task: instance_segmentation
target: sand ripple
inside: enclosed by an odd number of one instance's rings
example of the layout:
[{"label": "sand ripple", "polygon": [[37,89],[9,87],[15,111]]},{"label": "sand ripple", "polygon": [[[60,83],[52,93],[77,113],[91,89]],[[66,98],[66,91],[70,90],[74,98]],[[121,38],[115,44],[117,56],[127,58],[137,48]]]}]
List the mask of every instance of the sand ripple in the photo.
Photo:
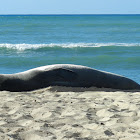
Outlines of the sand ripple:
[{"label": "sand ripple", "polygon": [[[69,90],[63,87],[53,87],[55,88],[50,88],[38,90],[31,92],[5,92],[7,91],[0,92],[0,140],[65,140],[140,140],[140,92],[127,92],[115,91],[111,92],[107,91],[87,91],[83,91],[76,88]],[[64,91],[58,91],[61,89]]]}]

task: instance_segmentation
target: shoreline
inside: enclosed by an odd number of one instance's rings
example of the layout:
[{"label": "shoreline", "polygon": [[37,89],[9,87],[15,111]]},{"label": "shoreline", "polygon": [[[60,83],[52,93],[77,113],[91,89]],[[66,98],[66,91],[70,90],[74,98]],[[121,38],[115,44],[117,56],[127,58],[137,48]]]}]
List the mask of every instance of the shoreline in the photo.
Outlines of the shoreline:
[{"label": "shoreline", "polygon": [[78,88],[58,87],[56,86],[37,90],[29,92],[15,92],[1,91],[0,94],[0,100],[1,98],[0,107],[1,112],[0,117],[0,139],[7,139],[14,140],[19,139],[30,140],[34,139],[35,140],[45,140],[47,137],[47,140],[58,139],[71,140],[80,139],[78,140],[86,139],[91,140],[95,139],[116,140],[129,140],[133,139],[136,140],[140,139],[140,113],[139,109],[140,95],[140,91],[121,91],[101,89],[91,88]]}]

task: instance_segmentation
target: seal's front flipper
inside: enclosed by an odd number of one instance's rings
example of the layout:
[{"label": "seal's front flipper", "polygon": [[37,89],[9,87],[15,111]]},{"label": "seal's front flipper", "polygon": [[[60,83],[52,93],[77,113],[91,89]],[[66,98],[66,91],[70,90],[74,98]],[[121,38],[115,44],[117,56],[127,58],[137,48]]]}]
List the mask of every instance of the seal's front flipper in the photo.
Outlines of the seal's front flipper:
[{"label": "seal's front flipper", "polygon": [[77,74],[73,71],[68,69],[63,68],[59,68],[55,70],[58,76],[59,76],[64,79],[64,80],[69,81],[73,80],[77,78]]}]

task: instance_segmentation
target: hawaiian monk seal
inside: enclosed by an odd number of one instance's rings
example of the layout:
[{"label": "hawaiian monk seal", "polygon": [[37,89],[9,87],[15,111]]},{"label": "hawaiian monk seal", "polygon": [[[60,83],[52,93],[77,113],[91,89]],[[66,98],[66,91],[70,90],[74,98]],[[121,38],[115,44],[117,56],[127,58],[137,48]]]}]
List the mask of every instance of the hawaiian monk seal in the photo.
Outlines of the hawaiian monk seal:
[{"label": "hawaiian monk seal", "polygon": [[0,77],[0,90],[15,91],[29,91],[37,89],[44,88],[50,86],[61,86],[80,87],[90,87],[92,86],[102,88],[100,87],[108,88],[126,90],[140,89],[140,85],[132,80],[122,76],[111,73],[105,72],[90,68],[85,66],[68,64],[58,64],[54,65],[49,65],[36,68],[23,72],[12,74],[1,74]]}]

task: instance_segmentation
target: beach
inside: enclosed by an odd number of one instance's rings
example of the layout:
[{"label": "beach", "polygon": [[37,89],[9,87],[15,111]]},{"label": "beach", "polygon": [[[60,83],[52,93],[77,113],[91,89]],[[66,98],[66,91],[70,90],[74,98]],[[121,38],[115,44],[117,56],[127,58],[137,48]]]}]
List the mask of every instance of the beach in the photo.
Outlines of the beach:
[{"label": "beach", "polygon": [[[12,74],[26,71],[35,68],[48,65],[57,64],[70,64],[81,65],[103,71],[114,73],[131,79],[140,84],[140,15],[133,15],[128,15],[0,15],[0,74]],[[140,140],[140,91],[118,91],[110,89],[85,88],[55,87],[47,87],[47,88],[26,92],[18,92],[0,91],[0,140]],[[0,82],[0,87],[3,81],[1,77]],[[12,87],[17,85],[12,83]]]},{"label": "beach", "polygon": [[17,92],[1,91],[0,94],[0,134],[0,140],[61,140],[133,140],[140,140],[140,110],[139,112],[140,104],[140,91],[118,91],[110,89],[84,88],[58,87],[56,86],[54,87],[50,87],[29,92]]}]

